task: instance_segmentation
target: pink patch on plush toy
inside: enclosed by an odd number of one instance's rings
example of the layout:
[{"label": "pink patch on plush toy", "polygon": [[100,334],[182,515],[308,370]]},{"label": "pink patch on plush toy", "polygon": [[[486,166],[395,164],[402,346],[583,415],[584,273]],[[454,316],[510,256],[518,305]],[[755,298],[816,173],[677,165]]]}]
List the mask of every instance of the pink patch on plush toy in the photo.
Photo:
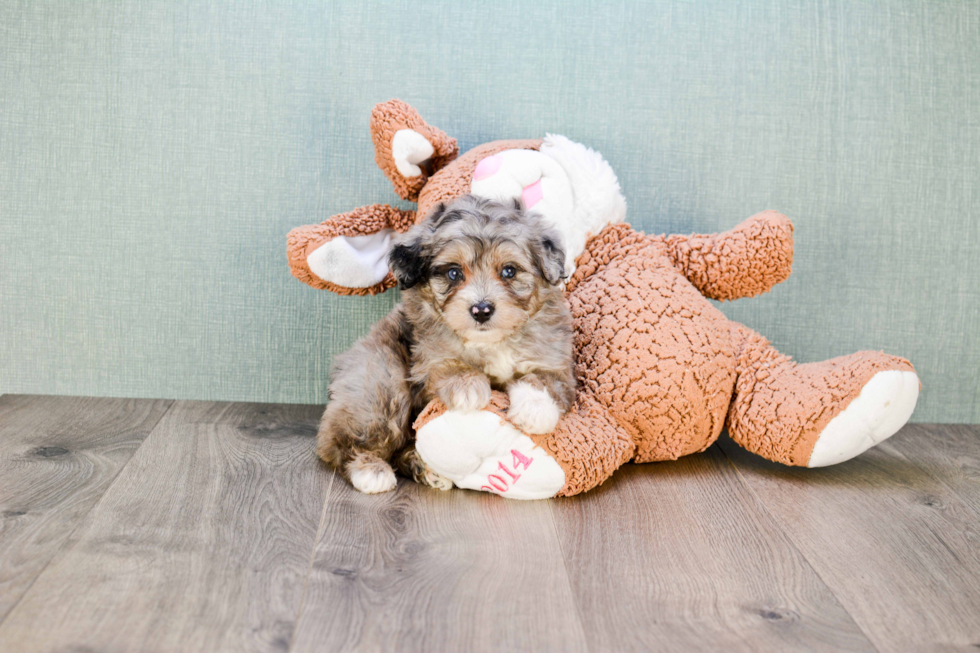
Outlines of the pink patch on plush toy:
[{"label": "pink patch on plush toy", "polygon": [[494,175],[498,172],[502,164],[502,157],[498,155],[493,155],[480,161],[474,172],[473,179],[476,182]]},{"label": "pink patch on plush toy", "polygon": [[525,208],[531,208],[543,198],[543,191],[541,185],[541,179],[523,189],[522,196],[525,206]]}]

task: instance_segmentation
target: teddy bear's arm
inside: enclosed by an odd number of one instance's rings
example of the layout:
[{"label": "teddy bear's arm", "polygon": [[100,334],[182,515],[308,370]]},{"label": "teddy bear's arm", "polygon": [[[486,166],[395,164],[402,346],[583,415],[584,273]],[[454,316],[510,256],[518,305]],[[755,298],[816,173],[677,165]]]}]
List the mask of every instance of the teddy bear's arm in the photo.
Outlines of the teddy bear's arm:
[{"label": "teddy bear's arm", "polygon": [[788,218],[774,211],[766,211],[749,218],[731,230],[711,235],[674,235],[663,237],[667,252],[674,264],[705,297],[718,300],[730,300],[757,295],[766,292],[790,276],[793,256],[793,227]]},{"label": "teddy bear's arm", "polygon": [[386,257],[392,233],[407,231],[414,223],[415,211],[398,209],[387,205],[377,204],[362,207],[334,216],[320,224],[295,228],[287,235],[287,254],[291,272],[299,280],[317,289],[326,289],[342,295],[371,295],[383,292],[396,285],[393,275],[388,271]]}]

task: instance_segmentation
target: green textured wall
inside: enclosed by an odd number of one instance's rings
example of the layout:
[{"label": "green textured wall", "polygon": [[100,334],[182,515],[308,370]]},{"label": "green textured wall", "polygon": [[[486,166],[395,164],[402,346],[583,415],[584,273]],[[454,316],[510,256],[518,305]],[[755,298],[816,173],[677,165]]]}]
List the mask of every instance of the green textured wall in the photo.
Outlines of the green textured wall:
[{"label": "green textured wall", "polygon": [[390,185],[374,165],[367,125],[372,104],[396,96],[408,101],[467,148],[491,139],[562,133],[602,151],[620,175],[633,223],[651,232],[719,231],[762,209],[777,208],[796,221],[796,261],[792,278],[767,296],[723,306],[726,313],[768,335],[779,348],[803,361],[872,348],[908,356],[925,383],[915,421],[980,421],[980,2],[606,2],[372,2],[1,2],[0,25],[0,391],[323,403],[329,361],[397,301],[396,293],[369,299],[336,297],[293,281],[285,265],[284,238],[289,229],[364,204],[395,200]]}]

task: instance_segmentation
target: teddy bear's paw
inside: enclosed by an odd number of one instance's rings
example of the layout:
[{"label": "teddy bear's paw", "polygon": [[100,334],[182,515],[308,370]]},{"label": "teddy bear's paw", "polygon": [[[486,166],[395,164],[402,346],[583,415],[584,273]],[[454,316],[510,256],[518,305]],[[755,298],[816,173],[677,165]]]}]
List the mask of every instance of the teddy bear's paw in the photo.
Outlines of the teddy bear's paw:
[{"label": "teddy bear's paw", "polygon": [[865,384],[860,393],[844,410],[830,421],[820,434],[808,461],[809,468],[828,466],[849,460],[883,441],[898,431],[909,419],[914,409],[919,391],[919,379],[913,371],[889,370],[877,373]]},{"label": "teddy bear's paw", "polygon": [[426,469],[421,478],[423,484],[438,490],[447,491],[453,488],[453,481],[450,479],[430,469]]},{"label": "teddy bear's paw", "polygon": [[544,434],[552,432],[555,428],[562,413],[548,392],[526,383],[515,382],[508,389],[510,404],[507,414],[509,420],[528,434]]},{"label": "teddy bear's paw", "polygon": [[492,395],[492,391],[489,381],[485,376],[477,374],[470,374],[450,379],[438,392],[439,397],[448,408],[458,411],[467,412],[481,410],[489,404]]}]

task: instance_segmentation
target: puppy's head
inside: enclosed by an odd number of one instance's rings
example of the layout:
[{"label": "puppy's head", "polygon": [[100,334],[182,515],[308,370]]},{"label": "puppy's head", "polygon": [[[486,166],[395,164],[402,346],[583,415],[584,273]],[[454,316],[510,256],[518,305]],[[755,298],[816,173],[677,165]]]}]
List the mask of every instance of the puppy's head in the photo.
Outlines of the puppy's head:
[{"label": "puppy's head", "polygon": [[389,255],[389,267],[402,286],[429,311],[443,321],[464,341],[485,344],[497,342],[520,329],[537,311],[549,294],[561,292],[558,286],[562,279],[565,255],[559,234],[545,226],[536,215],[526,213],[519,202],[503,204],[467,195],[447,206],[439,205],[427,218],[396,241]]}]

